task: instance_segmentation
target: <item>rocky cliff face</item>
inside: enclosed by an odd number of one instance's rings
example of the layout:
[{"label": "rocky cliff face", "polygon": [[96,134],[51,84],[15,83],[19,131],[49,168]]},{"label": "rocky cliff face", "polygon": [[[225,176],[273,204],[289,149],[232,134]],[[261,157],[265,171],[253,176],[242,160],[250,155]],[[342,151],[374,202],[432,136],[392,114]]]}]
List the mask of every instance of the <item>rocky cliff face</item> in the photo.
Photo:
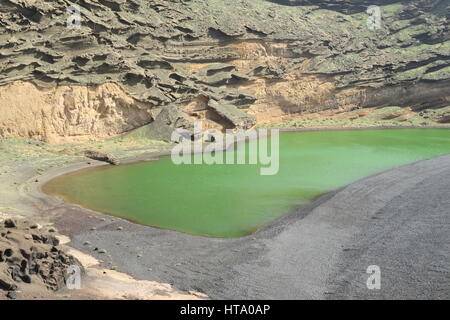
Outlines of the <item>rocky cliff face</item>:
[{"label": "rocky cliff face", "polygon": [[[75,137],[107,137],[153,122],[162,110],[183,114],[182,126],[196,119],[204,120],[209,126],[222,128],[245,127],[295,114],[331,110],[339,111],[378,106],[447,106],[450,93],[450,35],[448,23],[450,15],[450,0],[389,1],[307,0],[130,0],[59,0],[4,0],[0,5],[0,110],[0,131],[1,136],[29,136],[41,138],[52,136],[63,140]],[[7,91],[25,82],[33,83],[33,99],[24,98],[18,107]],[[369,28],[367,6],[381,4],[381,28]],[[67,97],[68,92],[79,92],[79,99]],[[27,127],[27,116],[34,118],[33,127]],[[79,8],[80,28],[76,28],[76,15]],[[232,112],[216,112],[231,106]],[[68,7],[75,4],[76,8],[68,12]],[[50,90],[54,101],[47,99]],[[45,99],[48,107],[40,107]],[[36,116],[42,108],[41,116]]]}]

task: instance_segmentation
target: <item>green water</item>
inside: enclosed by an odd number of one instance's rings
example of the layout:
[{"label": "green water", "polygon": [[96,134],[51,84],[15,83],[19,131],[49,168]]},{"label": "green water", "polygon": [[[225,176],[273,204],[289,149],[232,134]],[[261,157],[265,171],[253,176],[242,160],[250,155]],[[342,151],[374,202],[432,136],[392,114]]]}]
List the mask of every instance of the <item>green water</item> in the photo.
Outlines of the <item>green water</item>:
[{"label": "green water", "polygon": [[258,165],[174,165],[168,157],[159,160],[115,167],[109,166],[86,170],[54,179],[44,187],[45,192],[91,209],[118,216],[143,224],[195,234],[217,237],[237,237],[251,234],[264,225],[273,221],[294,208],[322,194],[362,178],[389,168],[436,156],[450,153],[450,130],[408,130],[335,131],[282,133],[280,137],[280,169],[278,175],[261,177]]}]

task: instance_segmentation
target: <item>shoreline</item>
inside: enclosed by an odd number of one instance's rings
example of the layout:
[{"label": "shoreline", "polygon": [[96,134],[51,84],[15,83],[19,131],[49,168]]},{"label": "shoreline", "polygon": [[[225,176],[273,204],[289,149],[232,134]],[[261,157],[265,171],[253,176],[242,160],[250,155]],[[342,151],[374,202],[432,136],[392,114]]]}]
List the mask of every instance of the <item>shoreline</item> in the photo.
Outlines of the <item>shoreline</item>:
[{"label": "shoreline", "polygon": [[[297,132],[309,132],[332,131],[354,131],[377,130],[406,130],[410,129],[421,130],[450,130],[450,125],[448,126],[429,126],[425,127],[409,126],[396,126],[370,127],[344,128],[335,127],[325,128],[307,128],[285,129],[279,129],[280,133]],[[45,174],[45,183],[39,183],[40,193],[49,196],[41,190],[43,186],[47,182],[57,177],[77,172],[85,169],[98,167],[101,166],[111,166],[108,164],[94,160],[89,160],[91,164],[84,163],[87,161],[80,161],[67,167],[61,168],[61,172],[58,171],[51,174],[49,179]],[[166,151],[162,152],[148,152],[135,156],[127,157],[120,159],[120,165],[125,165],[138,163],[140,162],[155,161],[159,160],[163,157],[170,156],[170,151]],[[232,146],[225,146],[223,152],[227,151],[236,144]],[[237,144],[244,142],[242,141],[237,141]],[[72,165],[76,167],[72,169]]]},{"label": "shoreline", "polygon": [[[63,231],[66,227],[72,242],[72,246],[83,251],[90,250],[84,244],[87,240],[100,248],[107,248],[113,263],[120,266],[120,270],[138,279],[167,283],[182,291],[196,290],[213,299],[285,299],[293,298],[332,299],[342,295],[348,297],[342,292],[330,294],[332,288],[336,286],[343,290],[333,275],[350,262],[341,257],[359,252],[359,243],[373,240],[364,238],[368,225],[381,223],[391,231],[387,235],[395,234],[398,230],[389,225],[397,219],[404,223],[405,216],[397,217],[394,210],[388,212],[390,218],[380,222],[379,211],[398,197],[402,198],[411,190],[430,178],[440,177],[441,183],[450,184],[450,154],[396,168],[365,178],[350,185],[331,192],[279,219],[274,223],[261,229],[254,234],[241,238],[220,239],[197,236],[139,225],[120,219],[113,221],[101,221],[108,216],[98,213],[86,214],[85,210],[73,207],[56,219],[56,226]],[[423,190],[417,190],[412,197],[419,197],[416,201],[430,202],[434,199]],[[408,277],[404,269],[399,269],[389,276],[394,279],[402,273],[405,282]],[[401,255],[420,258],[423,253],[408,250]],[[406,298],[415,297],[420,291],[408,289]],[[367,200],[364,190],[376,189],[375,194]],[[379,240],[382,247],[376,255],[368,257],[378,260],[377,254],[384,253],[383,241]],[[422,223],[427,224],[425,212],[418,212],[417,216],[424,216]],[[389,296],[371,295],[371,298],[393,298]],[[360,194],[359,198],[349,200],[349,195]],[[356,275],[365,276],[365,270],[361,269]],[[291,292],[286,290],[288,284],[292,285]],[[396,223],[396,228],[402,228],[401,224]],[[95,231],[89,231],[92,226],[96,227]],[[117,225],[124,229],[118,232]],[[94,254],[98,259],[103,255]],[[434,221],[440,225],[443,221]],[[411,224],[418,223],[412,219]],[[340,224],[346,225],[342,230]],[[142,257],[136,258],[142,252]],[[109,266],[106,260],[104,266]]]},{"label": "shoreline", "polygon": [[[46,184],[57,177],[74,174],[78,172],[97,168],[103,166],[112,166],[103,162],[93,160],[89,160],[90,164],[87,164],[84,160],[67,167],[55,169],[41,177],[41,179],[37,185],[37,189],[34,190],[34,195],[37,200],[46,200],[54,205],[66,205],[77,206],[81,209],[102,214],[109,217],[113,217],[122,219],[132,223],[141,224],[121,216],[115,215],[100,211],[83,207],[81,204],[68,202],[58,196],[46,194],[43,189]],[[378,130],[408,130],[412,129],[419,130],[450,130],[450,126],[430,127],[392,126],[383,127],[337,128],[328,128],[325,130],[318,128],[279,129],[280,133],[301,132],[342,131],[355,131]],[[171,156],[171,151],[164,151],[162,152],[153,152],[145,153],[120,159],[120,165],[130,165],[144,162],[157,161],[164,157]],[[335,192],[331,190],[304,204],[303,204],[275,220],[270,222],[258,229],[258,231],[275,223],[280,219],[303,206],[304,206],[329,193]],[[237,140],[232,145],[224,146],[223,152],[225,152],[237,145],[247,141]],[[143,225],[148,227],[157,228],[157,226]],[[202,235],[193,235],[197,237]],[[30,180],[34,180],[33,176]],[[168,230],[176,232],[176,230]],[[196,155],[196,152],[191,153]]]},{"label": "shoreline", "polygon": [[[204,240],[203,237],[184,234],[180,235],[175,231],[170,231],[132,223],[124,219],[93,211],[74,204],[67,203],[57,197],[46,195],[41,188],[49,181],[58,176],[73,173],[77,171],[107,165],[99,161],[81,159],[62,167],[53,168],[42,175],[30,177],[19,189],[20,196],[24,203],[40,203],[39,214],[42,218],[47,219],[56,225],[64,235],[68,235],[74,243],[69,243],[68,246],[95,257],[101,259],[102,255],[97,254],[79,243],[78,237],[89,237],[83,232],[89,232],[87,227],[95,225],[100,221],[100,228],[96,227],[95,233],[103,229],[110,233],[117,233],[118,225],[126,227],[119,238],[121,238],[128,228],[137,229],[145,233],[142,229],[148,229],[153,237],[161,235],[169,241],[173,238],[184,238],[198,242],[198,237]],[[240,238],[229,239],[205,238],[217,245],[222,242],[228,242],[227,247],[239,246],[244,242],[253,245],[254,239],[269,233],[281,233],[286,226],[286,221],[302,219],[305,217],[297,215],[299,211],[306,212],[308,208],[324,202],[347,186],[330,192],[307,204],[303,205],[282,217],[263,227],[254,234]],[[284,132],[332,131],[399,129],[450,129],[450,127],[401,127],[363,128],[337,128],[319,129],[304,128],[289,130],[284,129],[279,131]],[[167,151],[162,152],[150,152],[128,157],[121,159],[121,163],[128,164],[144,161],[152,161],[171,154]],[[143,279],[163,283],[175,284],[173,279],[165,278],[160,275],[143,277],[141,272],[135,272],[128,270],[123,271],[137,279]],[[184,287],[177,284],[176,289],[188,292],[193,290],[202,292],[202,290],[194,290],[201,288],[194,285]],[[101,261],[100,265],[103,269],[112,267]],[[258,251],[262,248],[256,247],[254,250]],[[38,176],[39,182],[34,182]],[[133,239],[127,241],[132,244]],[[72,224],[68,221],[75,222]]]}]

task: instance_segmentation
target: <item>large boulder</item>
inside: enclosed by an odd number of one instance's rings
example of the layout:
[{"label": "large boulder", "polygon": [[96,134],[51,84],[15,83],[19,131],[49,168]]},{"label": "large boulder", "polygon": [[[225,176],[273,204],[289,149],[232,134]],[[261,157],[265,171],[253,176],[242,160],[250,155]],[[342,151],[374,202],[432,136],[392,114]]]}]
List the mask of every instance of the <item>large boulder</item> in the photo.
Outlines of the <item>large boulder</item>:
[{"label": "large boulder", "polygon": [[[52,229],[40,228],[35,224],[26,220],[14,220],[8,219],[0,222],[0,291],[4,291],[5,295],[9,292],[17,290],[26,291],[29,284],[32,284],[34,289],[39,286],[44,290],[50,290],[55,291],[63,287],[68,277],[68,271],[70,266],[76,266],[84,273],[81,263],[62,248]],[[8,297],[13,297],[16,295],[10,293]]]},{"label": "large boulder", "polygon": [[84,151],[83,155],[88,158],[99,161],[106,162],[112,165],[119,165],[120,163],[120,161],[112,155],[97,151],[91,150],[87,150],[85,151]]},{"label": "large boulder", "polygon": [[210,103],[209,109],[216,113],[221,118],[231,124],[230,128],[243,129],[249,129],[256,124],[256,118],[252,115],[248,114],[240,109],[233,105],[224,105],[216,103]]},{"label": "large boulder", "polygon": [[153,122],[129,134],[129,136],[135,136],[144,137],[148,139],[160,140],[167,141],[171,141],[172,133],[177,129],[183,129],[190,132],[193,132],[194,126],[193,121],[180,107],[174,106],[167,106],[162,108],[158,114]]}]

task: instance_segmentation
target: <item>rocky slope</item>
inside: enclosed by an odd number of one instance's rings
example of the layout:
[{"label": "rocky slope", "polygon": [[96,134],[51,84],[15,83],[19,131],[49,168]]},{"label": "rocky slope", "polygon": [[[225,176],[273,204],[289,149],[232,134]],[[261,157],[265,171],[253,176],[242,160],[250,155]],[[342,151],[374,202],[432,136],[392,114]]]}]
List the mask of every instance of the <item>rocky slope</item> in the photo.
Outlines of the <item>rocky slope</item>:
[{"label": "rocky slope", "polygon": [[[149,131],[163,131],[178,126],[189,127],[194,119],[204,120],[208,128],[248,128],[258,123],[279,121],[294,115],[331,110],[339,112],[371,107],[402,106],[418,109],[450,106],[450,34],[448,24],[450,16],[450,0],[385,1],[349,0],[227,0],[78,0],[4,0],[0,5],[0,135],[4,137],[31,137],[53,142],[106,138],[150,123]],[[366,10],[369,5],[382,5],[382,28],[371,30],[367,24],[369,16]],[[75,4],[80,11],[80,28],[67,28],[74,25],[68,7]]]},{"label": "rocky slope", "polygon": [[67,272],[70,266],[75,266],[79,268],[80,272],[83,268],[78,260],[64,251],[59,245],[59,240],[52,234],[52,230],[48,231],[31,222],[24,220],[5,219],[0,221],[0,300],[3,292],[7,293],[8,297],[12,299],[16,299],[16,291],[21,290],[38,290],[44,290],[46,289],[55,291],[64,286],[69,276]]}]

